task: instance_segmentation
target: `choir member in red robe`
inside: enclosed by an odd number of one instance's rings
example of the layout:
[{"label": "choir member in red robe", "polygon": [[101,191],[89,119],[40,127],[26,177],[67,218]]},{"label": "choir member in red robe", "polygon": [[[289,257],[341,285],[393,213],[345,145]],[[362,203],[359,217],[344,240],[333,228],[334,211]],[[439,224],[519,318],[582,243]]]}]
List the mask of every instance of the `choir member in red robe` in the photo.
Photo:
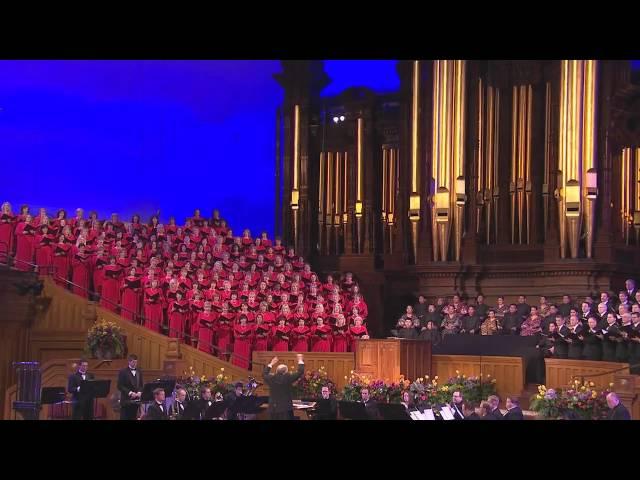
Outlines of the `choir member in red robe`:
[{"label": "choir member in red robe", "polygon": [[346,324],[345,317],[340,314],[337,318],[335,325],[332,326],[332,339],[333,337],[332,350],[334,352],[348,352],[348,328]]},{"label": "choir member in red robe", "polygon": [[232,340],[232,322],[224,312],[228,313],[228,307],[223,306],[223,312],[219,315],[216,327],[216,342],[218,357],[226,361],[228,358],[227,352]]},{"label": "choir member in red robe", "polygon": [[103,247],[99,247],[93,260],[93,265],[92,269],[93,275],[93,289],[96,293],[101,294],[102,290],[102,286],[104,278],[104,268],[109,262],[109,257],[105,253]]},{"label": "choir member in red robe", "polygon": [[38,270],[41,275],[53,275],[53,270],[52,266],[53,262],[53,245],[55,241],[55,237],[49,233],[48,226],[45,224],[40,227],[40,233],[36,235],[34,244],[35,250],[35,262],[38,266]]},{"label": "choir member in red robe", "polygon": [[331,352],[331,333],[332,331],[331,326],[324,324],[322,317],[318,317],[316,320],[316,325],[313,326],[311,330],[311,352]]},{"label": "choir member in red robe", "polygon": [[71,245],[65,241],[64,235],[60,235],[58,243],[53,245],[53,258],[52,262],[54,269],[54,278],[56,283],[61,286],[66,287],[66,280],[68,280],[70,267]]},{"label": "choir member in red robe", "polygon": [[203,305],[203,311],[198,314],[197,321],[199,325],[197,330],[198,334],[197,340],[198,350],[213,354],[214,325],[217,315],[212,310],[212,303],[206,300]]},{"label": "choir member in red robe", "polygon": [[185,331],[189,333],[188,343],[195,347],[198,339],[198,332],[200,325],[197,320],[199,316],[204,310],[204,302],[199,291],[189,300],[189,312],[187,320],[186,330]]},{"label": "choir member in red robe", "polygon": [[15,222],[16,218],[12,213],[11,206],[8,202],[4,202],[0,210],[0,260],[4,262],[7,255],[13,252],[13,243]]},{"label": "choir member in red robe", "polygon": [[247,325],[248,318],[244,315],[240,315],[239,320],[239,324],[235,326],[233,331],[234,341],[232,364],[245,369],[249,369],[250,365],[251,352],[253,339],[253,329]]},{"label": "choir member in red robe", "polygon": [[321,319],[324,324],[326,317],[326,315],[324,311],[324,307],[321,303],[317,303],[314,311],[311,315],[311,320],[317,324],[318,324],[318,319]]},{"label": "choir member in red robe", "polygon": [[253,351],[267,351],[269,347],[269,342],[270,336],[272,329],[269,325],[264,322],[263,317],[261,313],[257,313],[255,317],[254,336],[254,344]]},{"label": "choir member in red robe", "polygon": [[264,322],[269,325],[271,326],[275,325],[276,318],[274,313],[269,311],[268,309],[268,305],[266,301],[264,301],[260,303],[259,312],[263,317]]},{"label": "choir member in red robe", "polygon": [[116,262],[116,258],[112,256],[109,259],[109,265],[104,267],[104,277],[102,285],[102,290],[100,306],[108,310],[116,312],[118,308],[120,288],[120,280],[122,273],[122,269]]},{"label": "choir member in red robe", "polygon": [[272,334],[272,351],[289,351],[290,335],[290,327],[286,325],[286,318],[280,315],[277,319],[278,323],[274,330]]},{"label": "choir member in red robe", "polygon": [[16,251],[15,260],[16,258],[15,269],[23,271],[28,271],[32,270],[32,266],[34,254],[33,250],[35,238],[35,228],[33,224],[31,215],[26,215],[25,220],[18,223],[15,230],[16,238]]},{"label": "choir member in red robe", "polygon": [[357,307],[360,313],[360,316],[364,319],[366,319],[368,315],[368,308],[366,304],[359,293],[354,293],[353,300],[349,303],[347,307],[348,311],[351,311],[353,307]]},{"label": "choir member in red robe", "polygon": [[292,341],[292,346],[291,350],[295,352],[309,352],[309,340],[311,333],[310,329],[305,324],[305,320],[299,317],[297,326],[291,331]]},{"label": "choir member in red robe", "polygon": [[186,321],[189,309],[188,301],[183,298],[182,292],[179,289],[176,293],[176,300],[172,301],[171,302],[168,309],[169,321],[169,337],[183,339],[185,331]]},{"label": "choir member in red robe", "polygon": [[88,293],[91,275],[91,266],[92,260],[85,252],[85,246],[81,244],[77,249],[77,253],[74,254],[71,260],[72,275],[73,289],[73,293],[81,296],[84,298],[88,298]]},{"label": "choir member in red robe", "polygon": [[158,281],[154,279],[151,282],[151,286],[144,290],[144,307],[145,327],[149,328],[160,334],[163,321],[163,312],[162,305],[164,301],[162,290],[158,286]]},{"label": "choir member in red robe", "polygon": [[355,325],[349,328],[350,346],[350,351],[353,352],[355,351],[355,341],[359,339],[369,339],[367,328],[363,324],[363,319],[359,316],[354,319]]},{"label": "choir member in red robe", "polygon": [[131,268],[129,271],[129,275],[123,278],[121,288],[121,316],[129,321],[136,322],[140,314],[140,309],[142,286],[141,278],[138,276],[135,268]]}]

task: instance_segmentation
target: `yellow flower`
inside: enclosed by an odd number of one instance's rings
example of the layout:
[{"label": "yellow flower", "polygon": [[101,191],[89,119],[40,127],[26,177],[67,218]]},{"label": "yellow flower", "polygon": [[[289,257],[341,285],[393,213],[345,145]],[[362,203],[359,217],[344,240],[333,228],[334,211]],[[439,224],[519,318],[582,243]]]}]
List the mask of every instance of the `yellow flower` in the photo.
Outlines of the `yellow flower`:
[{"label": "yellow flower", "polygon": [[596,386],[595,385],[594,382],[589,382],[589,386],[592,387]]},{"label": "yellow flower", "polygon": [[460,374],[459,370],[457,370],[455,371],[458,376]]},{"label": "yellow flower", "polygon": [[346,380],[349,378],[346,376],[344,376],[344,379]]},{"label": "yellow flower", "polygon": [[492,379],[491,381],[492,383],[496,383],[498,381],[496,379]]},{"label": "yellow flower", "polygon": [[224,368],[223,366],[220,370],[221,370],[223,373],[225,369]]},{"label": "yellow flower", "polygon": [[428,379],[430,378],[428,374],[425,378]]},{"label": "yellow flower", "polygon": [[462,377],[464,380],[466,377],[466,375],[463,374]]},{"label": "yellow flower", "polygon": [[609,383],[609,387],[613,387],[614,385],[613,381],[612,383]]},{"label": "yellow flower", "polygon": [[438,380],[439,377],[436,375],[434,378],[434,380]]},{"label": "yellow flower", "polygon": [[536,398],[540,400],[541,398],[542,400],[543,396],[539,394],[535,396],[537,397]]},{"label": "yellow flower", "polygon": [[354,374],[354,370],[351,370],[350,373],[353,374]]},{"label": "yellow flower", "polygon": [[597,397],[597,392],[595,391],[593,391],[592,395],[592,399],[596,399]]}]

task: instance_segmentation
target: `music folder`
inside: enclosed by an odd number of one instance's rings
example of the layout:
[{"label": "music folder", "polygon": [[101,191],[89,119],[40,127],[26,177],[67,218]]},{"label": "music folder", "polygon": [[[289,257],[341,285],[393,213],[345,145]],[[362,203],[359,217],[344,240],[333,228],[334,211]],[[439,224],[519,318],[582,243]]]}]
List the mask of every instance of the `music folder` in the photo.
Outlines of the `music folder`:
[{"label": "music folder", "polygon": [[411,420],[411,417],[405,406],[399,403],[378,403],[378,409],[381,416],[384,420]]},{"label": "music folder", "polygon": [[65,400],[65,387],[43,387],[41,394],[41,404],[45,405],[50,404],[56,404],[61,402]]},{"label": "music folder", "polygon": [[204,420],[210,420],[215,419],[221,417],[224,413],[226,409],[226,402],[222,401],[212,402],[211,406],[207,408],[202,418]]},{"label": "music folder", "polygon": [[440,411],[442,416],[443,420],[447,421],[448,420],[454,420],[454,417],[449,406],[443,406]]}]

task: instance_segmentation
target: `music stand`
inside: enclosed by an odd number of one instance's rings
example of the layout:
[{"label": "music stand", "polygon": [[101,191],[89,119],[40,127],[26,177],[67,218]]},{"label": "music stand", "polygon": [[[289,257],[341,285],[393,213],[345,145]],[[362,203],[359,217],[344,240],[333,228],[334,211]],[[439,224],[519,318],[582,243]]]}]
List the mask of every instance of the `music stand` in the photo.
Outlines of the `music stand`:
[{"label": "music stand", "polygon": [[269,401],[269,397],[263,396],[240,396],[242,397],[237,397],[232,408],[232,412],[237,415],[237,414],[250,415],[256,415],[261,412],[261,406]]},{"label": "music stand", "polygon": [[226,402],[222,401],[213,402],[211,406],[207,408],[203,416],[203,420],[210,420],[220,418],[224,413],[226,409]]},{"label": "music stand", "polygon": [[378,409],[383,420],[411,420],[410,416],[403,404],[389,403],[378,403]]},{"label": "music stand", "polygon": [[65,387],[43,387],[41,395],[41,405],[51,405],[64,402],[66,396]]},{"label": "music stand", "polygon": [[95,407],[97,399],[102,398],[106,398],[109,393],[111,385],[111,380],[103,380],[94,379],[90,380],[82,381],[82,389],[86,389],[92,399],[93,407],[91,418],[93,421],[94,417]]},{"label": "music stand", "polygon": [[338,406],[340,414],[343,418],[353,420],[369,420],[365,405],[361,402],[357,402],[339,401]]}]

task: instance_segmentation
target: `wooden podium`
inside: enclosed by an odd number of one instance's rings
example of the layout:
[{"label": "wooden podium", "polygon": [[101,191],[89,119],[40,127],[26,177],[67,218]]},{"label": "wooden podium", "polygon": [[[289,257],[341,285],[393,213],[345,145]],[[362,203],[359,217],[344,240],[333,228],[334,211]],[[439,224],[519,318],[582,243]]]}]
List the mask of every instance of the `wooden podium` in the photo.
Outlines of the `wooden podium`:
[{"label": "wooden podium", "polygon": [[389,338],[390,339],[381,339],[357,340],[355,351],[355,371],[359,374],[391,382],[397,382],[401,375],[412,381],[420,377],[431,376],[432,372],[431,342],[426,341]]}]

